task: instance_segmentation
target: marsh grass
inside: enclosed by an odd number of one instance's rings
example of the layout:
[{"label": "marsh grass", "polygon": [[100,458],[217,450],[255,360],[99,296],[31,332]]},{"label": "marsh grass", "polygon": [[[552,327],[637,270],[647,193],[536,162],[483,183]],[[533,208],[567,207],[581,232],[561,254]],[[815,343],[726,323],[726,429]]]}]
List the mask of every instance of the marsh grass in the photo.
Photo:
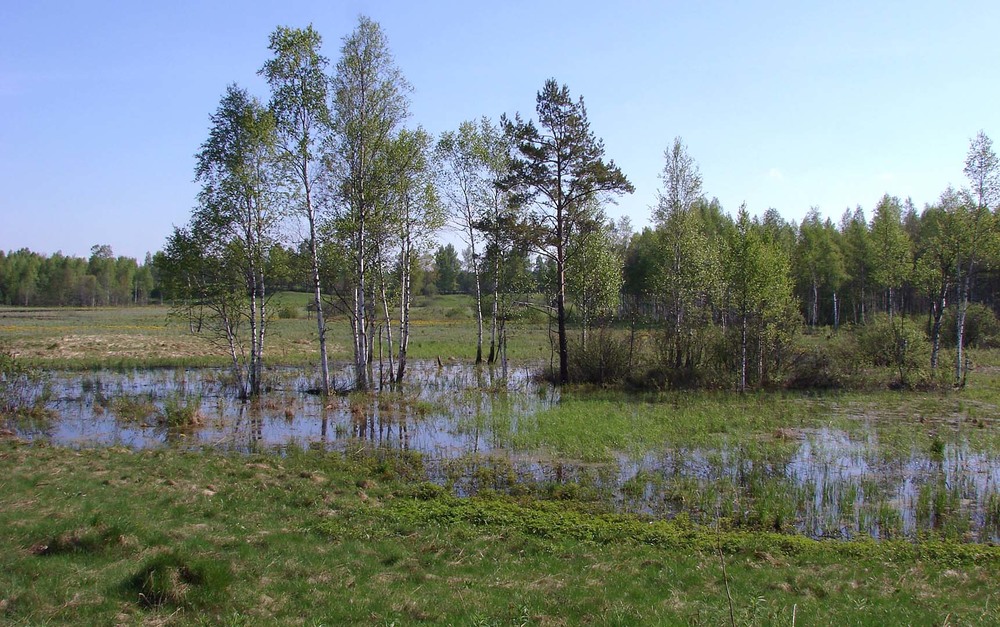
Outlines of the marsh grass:
[{"label": "marsh grass", "polygon": [[128,599],[133,599],[145,608],[153,609],[165,606],[194,608],[205,607],[223,600],[231,578],[228,566],[216,559],[208,559],[204,557],[192,558],[171,550],[153,556],[141,565],[137,572],[125,579],[120,588],[122,595]]},{"label": "marsh grass", "polygon": [[143,423],[157,416],[158,410],[152,393],[143,395],[126,395],[116,396],[110,399],[109,406],[110,410],[118,420],[128,423]]},{"label": "marsh grass", "polygon": [[[790,624],[794,606],[799,625],[835,622],[849,624],[926,623],[997,624],[994,576],[1000,560],[997,547],[930,540],[919,542],[822,542],[781,534],[702,529],[680,517],[672,521],[592,511],[574,499],[540,501],[530,496],[457,498],[424,480],[422,461],[406,453],[355,449],[342,454],[290,451],[285,454],[225,455],[209,451],[96,449],[78,451],[0,442],[0,544],[0,615],[11,624],[209,623],[214,624],[279,624],[296,622],[338,624],[541,624],[594,622],[636,624],[723,624],[729,616],[720,594],[723,579],[715,546],[722,544],[738,620],[751,624]],[[31,548],[57,541],[62,548],[45,554]]]},{"label": "marsh grass", "polygon": [[[72,450],[0,440],[0,545],[13,548],[0,553],[0,623],[208,623],[269,624],[313,619],[329,623],[415,623],[503,624],[583,622],[720,624],[729,620],[720,596],[722,580],[715,548],[721,538],[740,621],[789,624],[795,607],[799,623],[999,623],[994,576],[1000,562],[995,545],[962,542],[1000,537],[1000,507],[995,482],[982,489],[969,478],[1000,449],[999,351],[970,351],[976,365],[966,389],[886,390],[881,380],[862,390],[816,393],[627,392],[579,387],[542,391],[542,399],[514,393],[486,376],[467,386],[463,374],[425,385],[461,399],[457,405],[384,393],[337,398],[353,419],[333,427],[342,447],[334,454],[285,443],[278,454],[259,444],[240,457],[209,450]],[[0,322],[30,363],[79,367],[220,362],[153,307],[133,310],[21,310]],[[125,423],[154,419],[179,441],[202,419],[201,394],[226,387],[224,373],[189,386],[183,368],[169,371],[171,393],[153,396],[134,394],[99,371],[82,375],[81,396]],[[449,313],[463,306],[459,296],[421,303],[411,356],[460,361],[472,360],[472,325]],[[433,458],[406,449],[406,430],[455,412],[447,429],[471,439],[475,449]],[[314,363],[313,322],[306,316],[275,321],[274,360],[283,363]],[[291,373],[268,371],[270,395],[254,411],[295,417],[299,405],[283,395],[300,383]],[[526,324],[511,335],[513,358],[539,360],[550,352],[544,326]],[[913,466],[920,475],[913,493],[901,492],[891,480]],[[346,321],[334,321],[333,356],[346,356]],[[814,542],[802,534],[838,538],[847,542]]]},{"label": "marsh grass", "polygon": [[721,392],[676,392],[642,395],[634,395],[613,391],[564,390],[560,402],[549,409],[518,418],[512,440],[515,447],[525,449],[548,448],[568,457],[590,461],[606,461],[614,458],[618,451],[639,456],[668,444],[674,447],[720,444],[734,438],[762,440],[772,449],[790,448],[791,444],[770,437],[779,429],[795,429],[809,424],[799,396],[766,394],[740,396]]},{"label": "marsh grass", "polygon": [[201,412],[201,396],[188,396],[176,393],[169,396],[164,400],[158,416],[160,424],[169,428],[182,429],[198,426],[204,422],[204,418]]},{"label": "marsh grass", "polygon": [[[798,533],[816,537],[854,538],[865,535],[915,538],[927,534],[972,541],[1000,539],[1000,528],[985,511],[998,485],[984,478],[996,468],[995,404],[954,391],[803,394],[798,392],[764,392],[740,395],[719,391],[634,393],[586,387],[548,388],[524,379],[501,383],[486,370],[448,366],[423,368],[415,362],[412,387],[338,396],[319,409],[317,398],[301,393],[311,376],[308,370],[289,368],[266,371],[268,394],[243,407],[227,400],[226,370],[188,371],[89,372],[52,379],[79,397],[61,410],[85,420],[92,408],[94,424],[77,437],[100,436],[105,442],[219,444],[224,448],[254,452],[276,445],[284,449],[308,446],[310,441],[332,448],[354,447],[417,448],[427,455],[431,477],[458,495],[493,493],[585,502],[589,507],[668,517],[684,515],[696,525],[720,526],[735,530]],[[27,437],[44,439],[54,423],[45,420],[28,426],[23,421],[9,428]],[[933,507],[943,496],[936,486],[940,472],[947,476],[949,507]],[[321,416],[331,421],[320,434],[316,422]]]}]

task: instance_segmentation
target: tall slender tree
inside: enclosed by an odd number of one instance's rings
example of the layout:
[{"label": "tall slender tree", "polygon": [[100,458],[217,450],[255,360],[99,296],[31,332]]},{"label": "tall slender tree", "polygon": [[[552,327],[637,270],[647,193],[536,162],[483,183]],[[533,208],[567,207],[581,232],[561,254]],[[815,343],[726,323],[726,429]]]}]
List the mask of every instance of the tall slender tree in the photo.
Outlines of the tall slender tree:
[{"label": "tall slender tree", "polygon": [[614,225],[598,210],[597,227],[584,233],[568,242],[571,249],[568,255],[567,290],[574,302],[579,317],[582,349],[587,350],[588,335],[596,319],[611,314],[619,304],[623,278],[623,253],[615,240]]},{"label": "tall slender tree", "polygon": [[871,295],[872,253],[871,235],[863,209],[859,206],[852,211],[846,210],[841,220],[840,229],[842,237],[846,271],[849,278],[846,284],[845,295],[850,298],[853,323],[866,323]]},{"label": "tall slender tree", "polygon": [[800,294],[806,294],[804,301],[808,302],[807,321],[813,328],[820,324],[821,314],[820,302],[823,295],[830,294],[832,305],[830,320],[836,328],[839,323],[839,315],[837,297],[839,287],[846,279],[843,256],[839,244],[839,234],[829,219],[823,222],[816,208],[810,208],[799,227],[798,236],[794,252],[794,266],[798,279]]},{"label": "tall slender tree", "polygon": [[439,186],[443,203],[447,209],[450,224],[458,232],[468,251],[469,267],[473,277],[477,334],[475,364],[481,364],[483,357],[483,336],[484,332],[482,282],[482,265],[483,249],[482,236],[476,227],[481,218],[481,208],[478,203],[483,194],[483,188],[491,184],[484,166],[481,136],[477,124],[471,121],[465,121],[460,124],[458,131],[445,131],[436,145],[436,159],[439,166]]},{"label": "tall slender tree", "polygon": [[[481,363],[483,359],[484,327],[483,263],[487,248],[496,247],[500,242],[502,222],[508,208],[505,197],[496,182],[507,173],[509,150],[502,132],[485,116],[477,122],[471,121],[462,122],[457,130],[443,133],[436,146],[436,158],[439,165],[439,185],[442,201],[447,209],[450,224],[459,233],[468,253],[470,270],[473,275],[477,332],[476,363]],[[494,291],[489,362],[493,361],[496,337],[497,299]],[[503,256],[493,254],[492,261],[498,264]],[[498,276],[498,269],[494,267],[490,272]]]},{"label": "tall slender tree", "polygon": [[604,162],[604,144],[591,131],[583,98],[573,101],[567,86],[561,86],[553,79],[548,79],[536,99],[537,127],[533,121],[524,121],[518,113],[513,120],[503,117],[502,124],[514,145],[509,174],[503,181],[503,188],[511,190],[514,204],[532,207],[529,219],[538,235],[537,244],[540,253],[552,259],[556,266],[556,318],[558,333],[559,383],[568,383],[568,343],[566,323],[566,275],[568,244],[572,237],[597,227],[589,210],[591,200],[634,191],[634,187],[613,161]]},{"label": "tall slender tree", "polygon": [[371,306],[370,262],[377,242],[385,231],[387,219],[387,199],[391,176],[387,155],[402,123],[408,115],[410,87],[393,60],[386,37],[378,24],[362,15],[354,32],[345,38],[332,82],[333,102],[333,147],[328,165],[335,176],[338,201],[337,230],[347,241],[346,247],[351,285],[349,318],[351,323],[356,387],[363,389],[369,388],[367,369],[370,358],[372,336],[369,310]]},{"label": "tall slender tree", "polygon": [[324,171],[321,165],[324,149],[330,137],[329,80],[327,73],[328,61],[321,53],[321,36],[310,26],[304,29],[278,27],[270,36],[269,48],[273,56],[264,65],[260,72],[267,80],[271,90],[270,107],[274,114],[280,143],[279,160],[282,170],[282,178],[295,214],[306,221],[305,243],[308,251],[310,276],[317,325],[323,393],[329,395],[330,381],[320,272],[319,237],[321,217],[321,195]]},{"label": "tall slender tree", "polygon": [[659,265],[655,287],[662,297],[670,320],[667,330],[668,364],[677,372],[683,367],[691,368],[693,364],[692,353],[697,343],[694,338],[695,331],[707,325],[706,313],[710,294],[718,283],[718,259],[703,226],[698,207],[704,203],[701,176],[697,166],[680,137],[676,137],[672,147],[664,152],[665,164],[660,177],[664,186],[658,194],[658,202],[653,211],[659,250]]},{"label": "tall slender tree", "polygon": [[696,202],[703,199],[702,180],[699,168],[679,135],[670,148],[664,151],[665,166],[659,177],[663,182],[663,188],[658,195],[658,202],[654,210],[654,221],[665,222],[670,214],[690,211]]},{"label": "tall slender tree", "polygon": [[956,259],[963,249],[958,228],[958,219],[964,204],[963,195],[950,187],[941,196],[937,204],[926,208],[921,217],[914,276],[916,285],[930,300],[930,333],[932,346],[930,364],[932,370],[937,370],[939,359],[943,314],[957,274]]},{"label": "tall slender tree", "polygon": [[[197,155],[196,175],[202,189],[188,229],[176,229],[168,244],[167,253],[176,283],[187,296],[183,301],[190,307],[207,307],[214,315],[215,329],[228,347],[241,397],[255,396],[261,393],[264,349],[268,316],[266,307],[267,293],[265,281],[269,275],[269,253],[275,241],[281,220],[274,194],[275,125],[273,115],[244,90],[234,85],[229,87],[212,119],[210,134]],[[249,339],[242,337],[241,329],[244,319],[248,324]]]},{"label": "tall slender tree", "polygon": [[725,254],[725,281],[730,314],[735,318],[739,332],[739,364],[738,387],[740,391],[746,390],[750,381],[749,368],[752,344],[756,344],[757,384],[763,383],[765,371],[768,335],[775,336],[786,319],[789,305],[794,306],[788,256],[777,241],[767,236],[763,228],[751,220],[744,204],[740,207],[734,229],[727,242]]},{"label": "tall slender tree", "polygon": [[898,301],[904,284],[909,280],[912,269],[912,252],[909,238],[902,225],[902,205],[898,198],[885,194],[875,209],[871,225],[872,254],[873,258],[872,278],[875,283],[886,290],[886,308],[891,319],[900,308]]},{"label": "tall slender tree", "polygon": [[443,225],[445,220],[434,185],[431,161],[431,137],[421,128],[414,131],[404,130],[400,132],[395,142],[392,153],[394,174],[390,197],[396,209],[396,235],[398,239],[399,295],[399,340],[396,366],[395,381],[402,380],[406,370],[410,331],[410,311],[413,288],[412,276],[414,267],[422,254],[428,252],[434,236]]},{"label": "tall slender tree", "polygon": [[964,348],[966,316],[974,278],[985,252],[997,244],[996,218],[990,211],[991,206],[995,205],[1000,194],[1000,172],[998,158],[993,149],[992,140],[981,130],[970,143],[965,163],[964,172],[970,184],[970,200],[959,214],[960,227],[966,248],[957,263],[959,296],[956,324],[957,352],[956,357],[956,384],[965,386],[969,364]]}]

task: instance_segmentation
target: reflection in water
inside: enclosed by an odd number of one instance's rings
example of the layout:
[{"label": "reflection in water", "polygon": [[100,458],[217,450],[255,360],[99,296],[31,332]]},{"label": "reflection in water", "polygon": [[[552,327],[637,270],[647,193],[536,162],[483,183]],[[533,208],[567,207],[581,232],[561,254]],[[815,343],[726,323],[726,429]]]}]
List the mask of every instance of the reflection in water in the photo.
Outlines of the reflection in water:
[{"label": "reflection in water", "polygon": [[[119,445],[136,448],[161,446],[208,447],[240,452],[305,447],[339,450],[359,446],[419,452],[431,477],[461,494],[531,485],[554,496],[609,498],[620,510],[656,515],[686,514],[699,521],[712,522],[719,515],[734,527],[794,530],[816,537],[909,536],[930,529],[969,539],[1000,541],[1000,458],[972,450],[964,440],[885,458],[874,425],[863,426],[860,437],[827,427],[797,430],[783,441],[764,446],[736,441],[713,447],[667,446],[636,458],[623,454],[612,463],[590,463],[546,457],[539,451],[517,449],[515,436],[536,421],[523,420],[559,402],[559,390],[536,379],[530,367],[511,368],[504,379],[496,369],[411,361],[406,379],[397,389],[324,398],[305,392],[315,386],[316,372],[285,367],[267,371],[267,396],[250,404],[234,399],[226,371],[215,369],[167,369],[81,373],[57,372],[51,374],[52,407],[59,419],[17,423],[18,436],[72,446]],[[198,405],[196,428],[168,429],[158,417],[170,399]],[[349,380],[349,370],[334,373],[335,380]]]}]

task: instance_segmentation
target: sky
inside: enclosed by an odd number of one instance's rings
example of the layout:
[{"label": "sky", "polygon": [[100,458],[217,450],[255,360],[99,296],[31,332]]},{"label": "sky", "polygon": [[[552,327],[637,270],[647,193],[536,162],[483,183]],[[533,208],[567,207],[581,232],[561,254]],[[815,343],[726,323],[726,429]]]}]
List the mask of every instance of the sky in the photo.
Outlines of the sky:
[{"label": "sky", "polygon": [[859,205],[869,213],[884,193],[911,199],[918,208],[935,201],[947,185],[965,185],[962,168],[970,140],[979,131],[1000,136],[1000,52],[995,43],[1000,14],[999,2],[881,1],[767,2],[595,1],[471,2],[326,0],[311,2],[250,0],[234,3],[187,0],[135,2],[7,1],[0,6],[0,250],[30,250],[87,257],[93,244],[110,244],[115,253],[139,259],[162,248],[173,227],[186,224],[197,198],[193,161],[227,85],[236,83],[267,101],[267,84],[256,74],[268,57],[268,35],[278,26],[313,27],[324,37],[324,53],[335,64],[343,41],[364,14],[381,24],[400,70],[413,86],[409,124],[437,134],[484,115],[497,121],[503,113],[534,117],[535,96],[549,77],[584,97],[592,129],[637,190],[607,210],[612,217],[629,216],[636,230],[648,224],[661,182],[665,151],[679,135],[701,169],[704,192],[733,214],[744,201],[753,215],[774,207],[787,220],[799,221],[811,206],[837,222],[845,210]]}]

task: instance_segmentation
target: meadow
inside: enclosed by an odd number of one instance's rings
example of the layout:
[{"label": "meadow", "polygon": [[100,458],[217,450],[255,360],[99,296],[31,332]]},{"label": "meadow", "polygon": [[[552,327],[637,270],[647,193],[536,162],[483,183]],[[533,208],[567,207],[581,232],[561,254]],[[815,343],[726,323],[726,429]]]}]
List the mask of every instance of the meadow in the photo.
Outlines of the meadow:
[{"label": "meadow", "polygon": [[[829,391],[825,392],[628,391],[588,387],[553,388],[533,374],[550,358],[546,325],[526,320],[512,330],[510,352],[518,365],[507,382],[470,367],[474,326],[467,300],[452,295],[418,303],[411,387],[371,394],[352,393],[327,400],[303,392],[315,375],[314,330],[301,295],[282,295],[289,310],[273,322],[266,398],[242,404],[225,393],[224,355],[209,350],[163,307],[124,309],[1,309],[0,334],[11,352],[49,375],[44,409],[4,417],[0,451],[0,585],[0,615],[6,623],[231,624],[886,624],[996,624],[1000,619],[994,575],[1000,565],[1000,440],[997,432],[999,355],[981,350],[967,389]],[[334,359],[345,360],[346,321],[334,321]]]},{"label": "meadow", "polygon": [[[186,319],[173,315],[170,306],[118,308],[30,308],[0,307],[0,337],[5,345],[27,363],[47,368],[70,369],[178,366],[225,366],[228,358],[224,349],[190,333]],[[443,359],[472,360],[475,355],[475,327],[471,300],[465,295],[449,295],[432,298],[419,297],[412,308],[414,335],[410,347],[410,356],[415,359]],[[276,314],[270,322],[266,359],[269,364],[300,365],[315,363],[317,359],[315,320],[307,312],[310,295],[302,293],[284,292],[273,297],[269,305]],[[511,359],[526,360],[548,359],[550,350],[545,323],[535,320],[522,323],[511,323],[509,353]],[[331,360],[348,360],[351,350],[349,324],[345,318],[334,317],[329,321],[328,338]]]}]

